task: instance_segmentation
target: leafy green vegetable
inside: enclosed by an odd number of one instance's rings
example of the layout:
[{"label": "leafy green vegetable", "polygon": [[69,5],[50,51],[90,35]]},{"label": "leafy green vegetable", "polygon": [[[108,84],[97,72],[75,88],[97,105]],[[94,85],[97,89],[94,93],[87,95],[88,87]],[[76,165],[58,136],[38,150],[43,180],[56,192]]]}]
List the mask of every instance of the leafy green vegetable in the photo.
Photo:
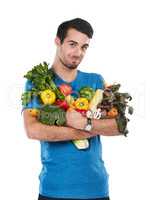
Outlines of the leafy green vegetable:
[{"label": "leafy green vegetable", "polygon": [[[119,131],[125,135],[126,136],[128,132],[127,128],[127,124],[129,121],[129,120],[126,116],[126,111],[128,108],[128,113],[131,114],[133,114],[133,107],[130,106],[129,107],[128,102],[132,100],[132,98],[130,94],[129,93],[125,93],[119,92],[120,86],[122,85],[118,84],[115,84],[108,87],[106,87],[103,93],[103,99],[101,103],[101,104],[98,105],[98,108],[100,108],[103,110],[109,111],[112,107],[118,108],[117,109],[119,114],[116,118],[117,123]],[[104,118],[108,118],[110,117],[104,116]]]},{"label": "leafy green vegetable", "polygon": [[45,62],[44,61],[42,66],[41,62],[39,65],[34,66],[32,70],[28,72],[27,73],[24,77],[28,79],[29,80],[31,80],[37,90],[42,91],[48,89],[52,89],[56,94],[59,99],[63,99],[65,98],[63,94],[60,91],[55,84],[53,80],[55,77],[55,75],[52,69],[53,68],[49,69],[48,68],[48,64]]},{"label": "leafy green vegetable", "polygon": [[28,92],[24,92],[21,97],[23,107],[24,106],[25,106],[31,101],[32,97],[32,92],[30,91],[26,91]]},{"label": "leafy green vegetable", "polygon": [[26,75],[23,76],[33,83],[33,87],[31,91],[27,92],[26,91],[23,95],[22,93],[22,99],[21,97],[22,103],[23,105],[27,105],[31,100],[33,97],[34,96],[38,96],[42,90],[51,89],[56,95],[58,99],[65,99],[65,97],[57,87],[54,82],[55,74],[51,67],[49,70],[48,65],[46,62],[43,62],[43,64],[40,63],[40,64],[33,67],[32,70],[28,71]]},{"label": "leafy green vegetable", "polygon": [[117,115],[116,121],[118,126],[119,132],[124,134],[126,137],[128,133],[127,127],[127,124],[129,120],[128,118],[127,118],[123,115],[119,115],[118,117]]},{"label": "leafy green vegetable", "polygon": [[46,105],[42,106],[39,110],[38,119],[41,123],[48,125],[56,125],[61,126],[65,124],[66,123],[65,112],[65,111],[57,106],[53,105]]},{"label": "leafy green vegetable", "polygon": [[133,107],[129,106],[128,108],[128,112],[129,114],[133,114]]}]

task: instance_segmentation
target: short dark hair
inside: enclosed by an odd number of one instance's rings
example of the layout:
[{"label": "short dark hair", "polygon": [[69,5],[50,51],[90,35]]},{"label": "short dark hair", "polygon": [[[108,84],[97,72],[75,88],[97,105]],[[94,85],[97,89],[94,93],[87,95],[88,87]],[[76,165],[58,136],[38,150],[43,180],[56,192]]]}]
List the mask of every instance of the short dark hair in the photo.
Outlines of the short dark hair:
[{"label": "short dark hair", "polygon": [[69,29],[72,28],[73,28],[80,32],[85,34],[90,38],[92,38],[93,34],[93,32],[94,32],[92,27],[89,22],[86,21],[80,18],[77,18],[67,21],[64,22],[59,25],[57,32],[57,38],[58,36],[62,44],[66,36]]}]

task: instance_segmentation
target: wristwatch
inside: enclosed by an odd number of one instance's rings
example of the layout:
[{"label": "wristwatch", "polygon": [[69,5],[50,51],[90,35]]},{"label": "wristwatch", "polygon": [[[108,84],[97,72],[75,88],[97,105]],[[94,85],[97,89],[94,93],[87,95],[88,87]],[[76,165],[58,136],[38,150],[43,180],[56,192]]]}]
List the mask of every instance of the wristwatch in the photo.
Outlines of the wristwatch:
[{"label": "wristwatch", "polygon": [[87,123],[84,129],[84,130],[89,131],[91,131],[92,127],[92,119],[91,118],[87,118]]}]

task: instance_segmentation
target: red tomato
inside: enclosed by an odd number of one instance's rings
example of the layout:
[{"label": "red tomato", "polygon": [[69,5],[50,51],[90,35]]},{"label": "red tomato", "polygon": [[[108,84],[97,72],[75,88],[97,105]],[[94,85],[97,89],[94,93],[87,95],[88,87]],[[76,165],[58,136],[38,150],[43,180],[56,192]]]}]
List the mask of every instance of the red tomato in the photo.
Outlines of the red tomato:
[{"label": "red tomato", "polygon": [[70,95],[72,93],[72,89],[70,85],[66,84],[61,84],[59,87],[59,88],[62,94],[63,92],[64,96]]}]

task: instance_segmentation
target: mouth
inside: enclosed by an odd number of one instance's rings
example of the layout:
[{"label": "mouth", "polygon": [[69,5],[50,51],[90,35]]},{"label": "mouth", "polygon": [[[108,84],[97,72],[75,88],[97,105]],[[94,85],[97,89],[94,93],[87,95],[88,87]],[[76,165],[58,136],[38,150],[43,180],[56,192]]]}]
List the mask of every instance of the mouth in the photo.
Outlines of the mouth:
[{"label": "mouth", "polygon": [[72,62],[76,62],[76,63],[80,62],[81,59],[79,58],[71,58]]},{"label": "mouth", "polygon": [[73,59],[72,62],[73,63],[78,63],[80,61],[78,60]]}]

